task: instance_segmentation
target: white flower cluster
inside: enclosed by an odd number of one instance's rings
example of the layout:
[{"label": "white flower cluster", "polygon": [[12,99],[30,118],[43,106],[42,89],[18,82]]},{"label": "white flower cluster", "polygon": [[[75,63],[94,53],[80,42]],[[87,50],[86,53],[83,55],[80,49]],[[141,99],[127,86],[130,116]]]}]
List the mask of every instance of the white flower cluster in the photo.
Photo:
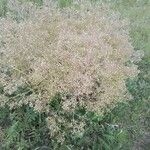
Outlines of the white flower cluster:
[{"label": "white flower cluster", "polygon": [[[61,93],[62,92],[70,93],[72,95],[72,99],[63,99],[62,107],[66,111],[74,109],[76,105],[82,105],[89,110],[101,113],[103,109],[109,106],[112,106],[119,101],[123,100],[129,96],[125,83],[126,79],[129,78],[135,77],[139,72],[134,62],[141,59],[141,54],[134,51],[130,41],[128,25],[128,20],[120,20],[120,15],[111,11],[106,5],[94,5],[86,1],[78,3],[69,8],[59,9],[55,3],[46,3],[46,0],[42,7],[36,8],[31,5],[29,7],[15,0],[13,4],[8,0],[10,9],[17,12],[23,20],[18,21],[8,13],[7,18],[0,19],[0,81],[4,88],[4,93],[0,95],[1,105],[9,105],[12,107],[19,104],[13,100],[9,101],[7,95],[11,95],[22,85],[29,85],[31,93],[28,98],[25,94],[19,105],[24,104],[29,104],[39,111],[43,111],[49,101],[57,92]],[[5,67],[11,69],[11,76],[1,71]],[[21,8],[17,6],[21,4]]]}]

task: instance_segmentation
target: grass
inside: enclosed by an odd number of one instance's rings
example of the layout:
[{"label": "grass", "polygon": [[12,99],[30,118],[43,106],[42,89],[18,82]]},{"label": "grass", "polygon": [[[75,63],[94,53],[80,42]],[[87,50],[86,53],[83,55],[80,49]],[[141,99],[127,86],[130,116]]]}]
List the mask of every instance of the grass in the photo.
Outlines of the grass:
[{"label": "grass", "polygon": [[145,54],[145,56],[139,65],[141,72],[138,78],[133,82],[128,84],[128,87],[134,98],[134,100],[126,104],[121,104],[118,108],[113,110],[114,111],[113,115],[114,115],[113,121],[118,123],[122,125],[123,129],[124,130],[128,132],[129,138],[126,142],[127,146],[128,145],[125,149],[130,149],[132,144],[136,139],[140,138],[145,134],[150,132],[150,78],[150,28],[149,23],[150,25],[150,1],[148,0],[119,0],[115,1],[112,1],[108,3],[113,3],[112,8],[115,10],[119,11],[122,15],[124,17],[129,19],[131,23],[131,29],[130,34],[132,42],[133,45],[136,50],[143,50]]},{"label": "grass", "polygon": [[[141,72],[137,78],[133,81],[128,81],[127,85],[129,90],[132,94],[134,98],[133,101],[118,104],[110,113],[106,113],[103,118],[97,119],[96,120],[94,115],[88,116],[91,120],[91,124],[82,139],[77,138],[73,139],[68,134],[68,140],[66,144],[62,146],[62,149],[80,149],[84,146],[84,149],[101,150],[118,150],[130,150],[137,139],[141,138],[145,134],[150,132],[150,1],[148,0],[100,0],[111,4],[112,8],[113,9],[120,12],[122,16],[130,19],[131,23],[131,29],[130,34],[133,45],[136,50],[144,50],[145,56],[139,65]],[[34,121],[37,120],[39,121],[39,115],[35,114],[30,108],[23,108],[28,110],[25,111],[31,114],[30,117],[32,117],[29,124],[27,124],[26,117],[20,122],[18,115],[13,117],[15,118],[13,121],[9,119],[10,112],[6,110],[0,110],[1,113],[0,118],[0,124],[4,126],[10,126],[8,135],[14,134],[14,137],[7,136],[7,141],[6,143],[9,148],[14,144],[23,149],[28,149],[28,140],[22,137],[19,144],[16,136],[20,135],[20,130],[25,131],[26,132],[29,127],[32,132],[35,131],[34,136],[35,140],[28,138],[34,143],[30,143],[32,148],[39,147],[47,142],[46,139],[42,141],[40,138],[42,137],[43,139],[47,136],[46,131],[47,130],[44,123],[39,128]],[[0,16],[5,16],[7,9],[6,4],[6,0],[0,0]],[[60,7],[65,7],[71,5],[71,0],[59,0]],[[31,0],[38,4],[42,5],[42,0]],[[58,145],[53,141],[54,148],[58,149]],[[26,125],[22,127],[19,126],[21,122]],[[18,110],[10,115],[15,115]],[[52,145],[52,141],[48,143],[48,145]],[[117,125],[117,128],[116,128],[112,125]],[[19,130],[15,131],[17,127]],[[44,131],[45,135],[41,132]]]}]

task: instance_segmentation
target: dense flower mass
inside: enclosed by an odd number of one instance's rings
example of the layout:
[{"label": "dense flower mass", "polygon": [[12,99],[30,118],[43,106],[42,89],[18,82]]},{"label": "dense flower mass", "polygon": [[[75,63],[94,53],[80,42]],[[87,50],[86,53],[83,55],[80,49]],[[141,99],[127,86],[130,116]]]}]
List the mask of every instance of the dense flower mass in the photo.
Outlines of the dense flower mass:
[{"label": "dense flower mass", "polygon": [[[73,111],[78,106],[83,106],[89,110],[99,113],[105,108],[109,106],[113,106],[116,102],[129,98],[129,94],[126,88],[125,80],[129,78],[135,77],[139,72],[134,62],[136,55],[140,61],[141,55],[135,51],[130,42],[128,25],[128,21],[124,19],[121,19],[120,15],[111,11],[107,6],[100,4],[94,5],[86,1],[76,3],[69,8],[59,9],[56,3],[49,2],[45,2],[43,6],[39,8],[34,7],[30,4],[23,4],[15,0],[16,5],[12,5],[11,0],[9,4],[10,10],[6,18],[0,18],[0,85],[2,88],[0,98],[0,105],[3,106],[7,104],[12,108],[20,106],[24,104],[28,104],[33,107],[38,111],[48,111],[47,104],[57,92],[63,95],[62,108],[66,111]],[[14,17],[16,13],[18,17]]]}]

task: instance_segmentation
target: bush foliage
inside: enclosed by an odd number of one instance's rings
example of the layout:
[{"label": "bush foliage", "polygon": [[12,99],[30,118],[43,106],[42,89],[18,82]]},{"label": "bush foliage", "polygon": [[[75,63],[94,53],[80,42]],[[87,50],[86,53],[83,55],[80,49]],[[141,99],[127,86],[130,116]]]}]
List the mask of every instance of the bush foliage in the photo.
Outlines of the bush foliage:
[{"label": "bush foliage", "polygon": [[[123,117],[126,110],[131,115],[134,108],[129,111],[128,104],[133,105],[137,100],[137,108],[143,101],[143,97],[149,100],[149,94],[148,89],[149,80],[144,75],[147,69],[142,71],[143,64],[140,62],[144,52],[137,50],[136,52],[131,43],[129,23],[127,19],[122,19],[119,13],[112,11],[109,6],[101,3],[91,3],[87,1],[78,2],[76,1],[62,1],[55,2],[46,0],[42,1],[34,1],[37,5],[30,2],[15,0],[8,0],[6,3],[2,1],[2,6],[4,11],[0,11],[2,17],[0,20],[0,103],[1,107],[0,112],[0,141],[2,149],[58,149],[91,149],[95,150],[124,149],[123,145],[130,136],[127,129],[122,126],[122,120],[117,118]],[[148,85],[142,87],[141,82]],[[126,100],[132,100],[129,104]],[[118,119],[121,123],[119,126]]]}]

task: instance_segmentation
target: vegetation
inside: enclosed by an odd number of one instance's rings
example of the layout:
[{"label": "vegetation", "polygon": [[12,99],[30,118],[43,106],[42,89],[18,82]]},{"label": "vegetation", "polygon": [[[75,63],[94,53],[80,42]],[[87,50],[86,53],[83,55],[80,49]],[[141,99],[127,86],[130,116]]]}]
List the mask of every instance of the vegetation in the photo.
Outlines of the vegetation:
[{"label": "vegetation", "polygon": [[[52,5],[49,1],[35,0],[20,0],[19,2],[15,0],[0,0],[0,15],[3,19],[0,20],[0,39],[1,43],[0,48],[1,59],[0,70],[0,101],[1,106],[0,111],[0,149],[13,150],[42,150],[46,149],[75,150],[124,150],[137,149],[136,141],[141,139],[144,135],[149,134],[150,130],[150,46],[150,29],[149,25],[150,15],[150,4],[149,0],[120,0],[116,1],[104,0],[93,0],[93,4],[98,3],[99,7],[89,5],[89,3],[82,3],[82,8],[80,5],[74,4],[72,0],[58,0],[58,5]],[[80,50],[86,54],[90,51],[89,45],[84,44],[80,47],[74,43],[87,42],[87,38],[80,36],[87,32],[93,35],[88,39],[97,38],[99,33],[103,33],[97,27],[104,16],[105,17],[103,29],[107,35],[115,35],[109,39],[101,36],[98,40],[104,43],[103,37],[112,48],[113,58],[109,56],[111,62],[106,65],[105,72],[101,72],[103,65],[97,67],[92,69],[87,61],[87,70],[97,72],[95,77],[91,72],[87,72],[83,66],[82,59],[88,60],[88,55],[79,55],[80,53],[74,50],[81,48],[86,47],[86,51]],[[107,58],[104,54],[108,47],[104,44],[101,44],[103,51],[99,52],[95,41],[92,41],[93,47],[100,56],[90,53],[93,65],[98,65],[97,58],[103,55],[103,61]],[[60,46],[65,45],[66,48],[61,47],[61,53],[56,53],[56,44],[58,40],[53,38],[60,34],[55,27],[60,27],[65,29],[59,41]],[[55,45],[52,48],[54,52],[49,54],[47,50],[48,45],[47,38]],[[111,65],[114,60],[120,61],[119,68],[123,68],[120,73],[116,65],[113,69]],[[65,57],[67,46],[72,49],[67,54],[75,54],[74,56]],[[109,79],[114,79],[109,82],[112,88],[117,87],[116,90],[108,92],[110,90],[107,86]],[[129,18],[130,22],[130,32],[128,29],[125,18]],[[71,44],[66,45],[65,40],[62,40],[64,35],[68,41],[72,39]],[[55,70],[58,62],[64,66],[67,71],[59,67]],[[42,5],[46,5],[54,10],[42,9]],[[126,67],[130,67],[130,74],[124,73]],[[148,149],[150,145],[142,144],[143,149]],[[81,15],[85,15],[84,21],[79,22]],[[118,45],[116,35],[122,37]],[[84,73],[79,76],[78,66]],[[98,84],[104,87],[104,91],[100,91]],[[22,6],[22,3],[25,4],[25,9],[21,9],[18,5]],[[16,6],[11,6],[12,2],[16,1]],[[75,74],[78,74],[81,82],[77,84],[79,80]],[[146,54],[141,60],[142,51]],[[121,87],[123,93],[117,94]],[[78,16],[76,19],[76,14],[74,10],[78,11]],[[18,43],[18,40],[22,37],[22,42]],[[123,95],[125,91],[129,91],[127,95]],[[45,30],[49,30],[49,35],[46,34]],[[42,25],[42,19],[47,22]],[[51,69],[55,71],[53,72],[46,72]],[[53,73],[54,81],[50,77]],[[34,5],[30,3],[25,2],[33,1]],[[116,13],[115,11],[119,11],[121,16]],[[98,12],[100,8],[102,17]],[[66,15],[69,11],[70,18]],[[97,102],[91,102],[94,98]],[[51,21],[49,24],[49,17],[51,17]],[[104,1],[106,5],[100,3]],[[89,11],[89,16],[85,14]],[[69,26],[72,30],[67,30]],[[97,32],[91,30],[95,28]],[[26,54],[24,51],[24,46],[26,49]],[[74,57],[78,54],[78,59]],[[75,65],[75,70],[71,69]],[[123,87],[120,83],[124,82]],[[110,8],[115,10],[111,12]],[[39,51],[35,50],[37,46]],[[110,26],[111,21],[114,23]],[[99,27],[103,26],[102,22]],[[74,35],[78,36],[75,39]],[[116,54],[113,50],[116,49]],[[80,64],[78,60],[80,57]],[[107,93],[105,96],[103,92]],[[122,29],[120,32],[119,27]],[[45,41],[42,42],[44,37]],[[64,79],[66,84],[63,83]],[[72,66],[68,65],[72,63]]]}]

